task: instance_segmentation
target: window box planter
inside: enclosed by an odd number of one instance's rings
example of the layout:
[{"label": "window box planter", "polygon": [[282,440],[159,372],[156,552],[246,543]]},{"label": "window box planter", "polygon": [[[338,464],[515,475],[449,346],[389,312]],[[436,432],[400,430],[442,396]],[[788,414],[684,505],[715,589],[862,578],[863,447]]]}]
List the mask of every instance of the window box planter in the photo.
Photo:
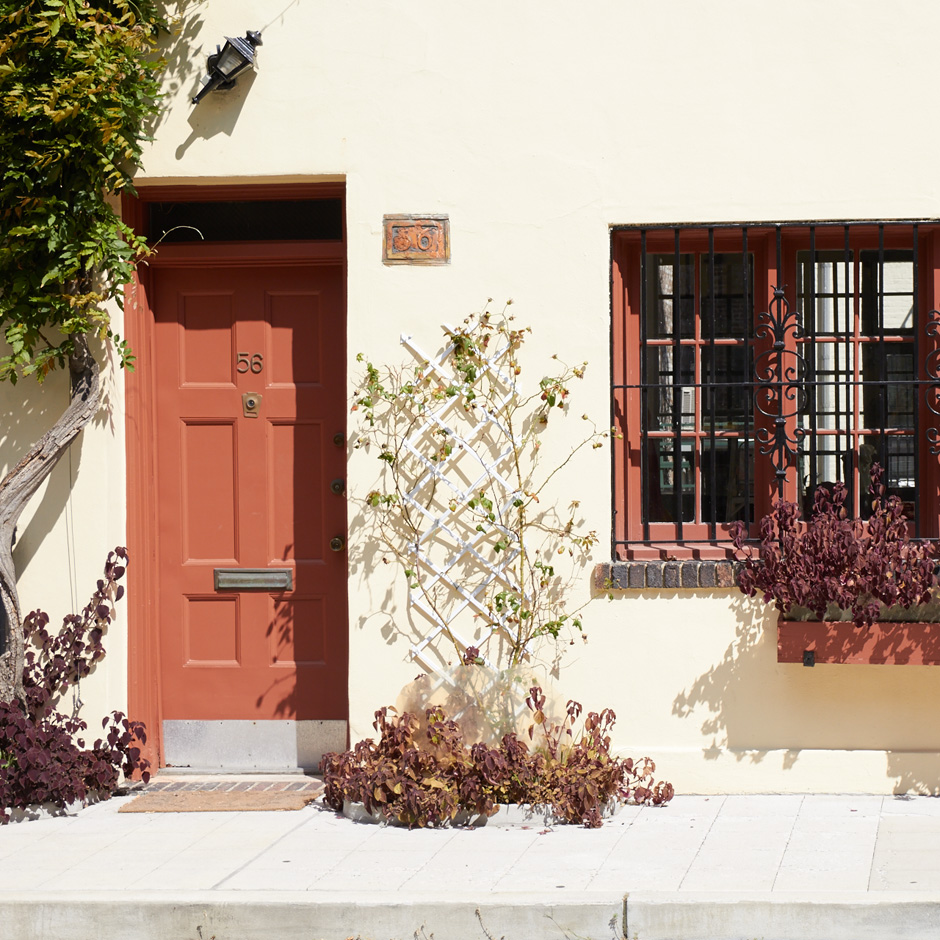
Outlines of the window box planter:
[{"label": "window box planter", "polygon": [[851,621],[796,621],[780,619],[777,626],[778,640],[777,661],[781,663],[834,664],[940,665],[940,622],[877,622],[868,627],[857,628]]}]

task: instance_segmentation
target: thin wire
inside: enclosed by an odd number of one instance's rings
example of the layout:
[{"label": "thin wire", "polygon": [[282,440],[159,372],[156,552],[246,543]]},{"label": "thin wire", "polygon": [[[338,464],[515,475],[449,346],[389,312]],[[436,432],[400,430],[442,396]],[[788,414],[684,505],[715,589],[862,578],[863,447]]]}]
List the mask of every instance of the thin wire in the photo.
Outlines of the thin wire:
[{"label": "thin wire", "polygon": [[292,0],[286,7],[264,26],[258,32],[263,34],[265,30],[285,14],[291,7],[296,5],[300,0]]}]

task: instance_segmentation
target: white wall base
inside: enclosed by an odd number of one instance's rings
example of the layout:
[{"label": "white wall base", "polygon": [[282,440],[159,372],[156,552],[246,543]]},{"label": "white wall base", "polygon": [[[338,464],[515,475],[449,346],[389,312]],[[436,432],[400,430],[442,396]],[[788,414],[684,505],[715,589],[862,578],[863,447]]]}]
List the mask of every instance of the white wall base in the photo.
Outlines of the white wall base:
[{"label": "white wall base", "polygon": [[678,794],[767,794],[778,793],[899,794],[940,795],[940,752],[934,751],[803,748],[783,749],[750,749],[713,746],[709,748],[669,748],[641,745],[617,750],[618,756],[652,757],[656,764],[655,778],[672,782]]}]

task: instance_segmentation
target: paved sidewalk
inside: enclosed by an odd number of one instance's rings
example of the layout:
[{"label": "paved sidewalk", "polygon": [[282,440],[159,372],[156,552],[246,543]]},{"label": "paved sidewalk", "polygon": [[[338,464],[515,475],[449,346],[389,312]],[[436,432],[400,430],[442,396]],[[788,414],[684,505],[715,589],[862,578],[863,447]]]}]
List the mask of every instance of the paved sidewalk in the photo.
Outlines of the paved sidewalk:
[{"label": "paved sidewalk", "polygon": [[349,937],[412,940],[538,940],[545,938],[684,940],[743,938],[818,940],[940,937],[940,800],[928,797],[784,796],[678,796],[667,808],[627,808],[600,829],[520,827],[415,831],[350,822],[315,802],[301,811],[182,814],[117,813],[131,795],[91,806],[72,816],[24,822],[0,828],[0,936],[5,940],[191,940],[344,940]]}]

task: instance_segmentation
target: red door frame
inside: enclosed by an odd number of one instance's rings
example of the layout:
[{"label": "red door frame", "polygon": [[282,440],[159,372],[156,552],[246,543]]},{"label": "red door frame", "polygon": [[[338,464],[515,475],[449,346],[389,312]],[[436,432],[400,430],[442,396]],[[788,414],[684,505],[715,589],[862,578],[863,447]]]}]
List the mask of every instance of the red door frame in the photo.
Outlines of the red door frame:
[{"label": "red door frame", "polygon": [[[154,318],[149,303],[152,276],[149,268],[163,264],[215,266],[248,261],[276,265],[342,262],[345,280],[346,249],[345,237],[341,241],[193,243],[163,245],[144,265],[139,266],[134,282],[127,287],[125,299],[125,335],[136,357],[134,372],[125,371],[125,410],[127,478],[127,539],[131,563],[127,573],[128,637],[128,716],[145,724],[148,734],[141,753],[155,769],[163,765],[162,718],[158,627],[160,614],[157,601],[157,541],[154,438],[155,394],[153,367]],[[345,183],[313,184],[166,185],[140,186],[138,197],[123,196],[121,217],[136,231],[144,231],[147,203],[163,201],[190,202],[343,198],[343,231],[345,235]]]}]

